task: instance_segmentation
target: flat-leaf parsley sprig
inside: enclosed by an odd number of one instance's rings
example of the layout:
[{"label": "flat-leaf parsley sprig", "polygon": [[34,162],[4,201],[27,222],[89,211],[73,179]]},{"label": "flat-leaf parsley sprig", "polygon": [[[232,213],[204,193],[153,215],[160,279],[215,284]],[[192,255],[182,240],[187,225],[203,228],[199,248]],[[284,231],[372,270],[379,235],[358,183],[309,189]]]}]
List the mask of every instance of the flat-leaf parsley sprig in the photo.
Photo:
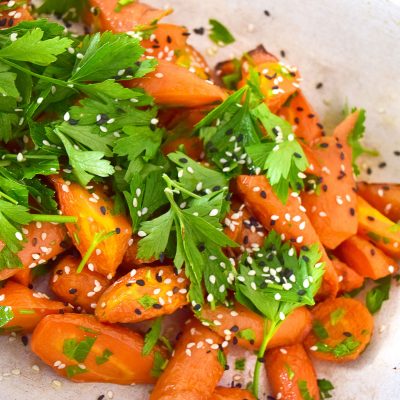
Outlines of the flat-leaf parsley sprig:
[{"label": "flat-leaf parsley sprig", "polygon": [[253,392],[257,398],[258,393],[260,369],[266,348],[270,340],[286,317],[295,309],[304,305],[315,305],[314,296],[320,287],[324,271],[323,264],[319,262],[320,256],[317,244],[310,247],[304,246],[298,255],[290,243],[282,243],[280,236],[274,231],[270,231],[262,249],[250,255],[244,254],[238,267],[238,275],[236,281],[236,289],[235,296],[237,300],[245,306],[261,315],[265,318],[264,331],[264,338],[259,351],[254,373]]}]

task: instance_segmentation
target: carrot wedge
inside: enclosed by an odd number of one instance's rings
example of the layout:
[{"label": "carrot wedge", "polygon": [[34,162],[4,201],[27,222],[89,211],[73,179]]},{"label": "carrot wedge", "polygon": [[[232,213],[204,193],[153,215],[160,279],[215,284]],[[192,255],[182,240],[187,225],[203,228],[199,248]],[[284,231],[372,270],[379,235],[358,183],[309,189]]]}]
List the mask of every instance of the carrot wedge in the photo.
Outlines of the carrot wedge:
[{"label": "carrot wedge", "polygon": [[4,287],[0,289],[0,306],[3,311],[11,312],[11,319],[4,325],[0,327],[0,333],[21,332],[31,332],[44,316],[51,314],[56,314],[72,310],[60,302],[51,300],[44,294],[31,290],[24,286],[9,280]]},{"label": "carrot wedge", "polygon": [[365,239],[359,236],[354,236],[341,244],[335,252],[335,254],[351,268],[364,278],[379,279],[395,272],[398,270],[398,264],[381,250]]},{"label": "carrot wedge", "polygon": [[[24,268],[18,268],[4,269],[0,271],[0,280],[4,280],[12,276],[20,283],[26,286],[31,282],[31,270],[37,266],[46,262],[66,250],[70,245],[67,235],[67,232],[64,225],[38,222],[33,222],[23,228],[23,234],[26,241],[23,248],[18,254]],[[0,241],[0,248],[3,246]]]},{"label": "carrot wedge", "polygon": [[364,281],[364,277],[358,273],[357,273],[355,269],[349,267],[348,265],[336,258],[332,258],[332,263],[337,273],[339,282],[339,293],[347,293],[359,288],[363,285]]},{"label": "carrot wedge", "polygon": [[[203,307],[200,314],[200,318],[209,325],[212,330],[227,340],[233,338],[233,343],[241,346],[249,350],[258,350],[264,337],[264,321],[262,317],[242,305],[238,303],[231,309],[221,305],[213,309],[207,306]],[[301,307],[296,309],[286,318],[268,344],[268,348],[286,346],[302,342],[311,330],[312,324],[311,315],[306,307]],[[227,336],[228,331],[230,332]]]},{"label": "carrot wedge", "polygon": [[200,78],[185,68],[168,62],[164,60],[159,60],[155,71],[148,74],[145,77],[125,82],[126,86],[131,87],[139,87],[143,89],[154,98],[157,104],[170,107],[172,106],[185,107],[197,107],[220,102],[226,98],[226,93],[222,88]]},{"label": "carrot wedge", "polygon": [[77,270],[81,259],[71,256],[66,256],[54,267],[49,286],[53,292],[60,299],[76,307],[78,311],[82,310],[88,313],[93,312],[98,300],[102,294],[110,285],[110,281],[102,275],[94,271],[90,271],[86,266],[79,274]]},{"label": "carrot wedge", "polygon": [[81,254],[83,258],[91,247],[96,235],[116,233],[99,243],[94,250],[87,263],[89,268],[107,276],[113,277],[117,268],[122,262],[123,256],[127,249],[129,240],[131,238],[132,230],[130,222],[125,215],[113,215],[114,203],[106,197],[102,190],[96,188],[90,191],[76,183],[67,184],[61,177],[53,176],[52,181],[55,187],[60,208],[64,215],[76,216],[79,221],[75,224],[66,224],[68,232],[74,244]]},{"label": "carrot wedge", "polygon": [[312,311],[314,321],[312,330],[305,340],[304,344],[313,357],[323,360],[337,362],[344,362],[354,360],[362,353],[370,341],[373,331],[373,318],[366,307],[360,301],[350,298],[339,297],[341,298],[331,299],[318,304]]},{"label": "carrot wedge", "polygon": [[224,371],[224,367],[219,360],[220,351],[221,338],[197,321],[194,320],[185,325],[183,333],[176,346],[174,354],[167,364],[166,368],[158,380],[150,397],[150,400],[209,400],[214,392],[216,386]]},{"label": "carrot wedge", "polygon": [[147,26],[159,20],[172,12],[172,9],[163,10],[154,8],[146,4],[136,1],[130,3],[124,6],[118,11],[116,0],[90,0],[89,4],[91,8],[91,14],[86,16],[86,22],[90,24],[96,30],[105,31],[109,30],[118,33],[133,31],[136,26],[141,25]]},{"label": "carrot wedge", "polygon": [[324,279],[319,294],[320,297],[335,297],[338,290],[338,286],[337,275],[327,254],[321,243],[319,238],[308,217],[305,212],[305,208],[301,204],[300,198],[290,195],[286,205],[284,205],[275,194],[265,176],[246,176],[242,175],[237,178],[237,186],[238,192],[251,212],[262,224],[268,230],[273,229],[284,236],[286,240],[290,240],[298,248],[316,243],[319,243],[322,256],[321,259],[325,264],[325,270]]},{"label": "carrot wedge", "polygon": [[254,396],[247,390],[237,388],[233,388],[217,387],[210,399],[211,400],[256,400]]},{"label": "carrot wedge", "polygon": [[137,322],[154,318],[163,315],[172,313],[187,304],[187,292],[188,282],[182,270],[178,275],[171,266],[162,266],[160,267],[143,267],[138,270],[134,269],[123,277],[118,280],[109,288],[104,293],[99,300],[96,309],[96,316],[100,321],[114,323],[119,322],[124,323],[133,322]]},{"label": "carrot wedge", "polygon": [[58,374],[77,382],[109,382],[118,384],[151,383],[155,380],[151,373],[155,352],[161,351],[157,345],[147,357],[142,355],[144,341],[141,335],[129,329],[122,327],[102,324],[96,320],[94,316],[74,314],[48,316],[41,321],[34,332],[31,341],[32,351],[38,356]]},{"label": "carrot wedge", "polygon": [[[295,345],[267,351],[265,359],[266,368],[268,380],[274,397],[278,399],[297,400],[311,399],[320,400],[319,391],[315,371],[313,365],[306,352],[301,344]],[[305,396],[307,392],[309,397]]]},{"label": "carrot wedge", "polygon": [[356,214],[357,208],[356,199],[356,195],[353,190],[355,186],[355,182],[352,171],[352,157],[347,155],[348,144],[333,137],[324,137],[315,140],[312,147],[314,154],[321,168],[319,175],[321,181],[320,186],[318,191],[312,190],[304,192],[301,196],[304,207],[307,209],[307,214],[321,241],[327,248],[334,249],[345,240],[357,233],[357,219]]},{"label": "carrot wedge", "polygon": [[[347,143],[348,138],[355,126],[359,117],[359,112],[358,110],[350,114],[334,129],[333,136],[342,142]],[[349,150],[348,156],[352,155],[351,154],[351,148],[347,149],[348,152]]]},{"label": "carrot wedge", "polygon": [[375,244],[376,246],[389,255],[396,258],[400,258],[400,226],[396,224],[378,211],[367,202],[362,197],[358,196],[357,200],[358,216],[358,234]]},{"label": "carrot wedge", "polygon": [[[0,12],[0,29],[4,29],[12,27],[17,24],[24,21],[29,21],[33,19],[31,14],[29,5],[30,1],[27,0],[20,2],[19,0],[18,4],[25,3],[19,6],[18,7],[16,2],[12,5],[5,11]],[[13,2],[8,2],[9,5]]]},{"label": "carrot wedge", "polygon": [[363,182],[357,183],[358,194],[374,207],[391,220],[397,222],[400,220],[400,184],[372,184]]}]

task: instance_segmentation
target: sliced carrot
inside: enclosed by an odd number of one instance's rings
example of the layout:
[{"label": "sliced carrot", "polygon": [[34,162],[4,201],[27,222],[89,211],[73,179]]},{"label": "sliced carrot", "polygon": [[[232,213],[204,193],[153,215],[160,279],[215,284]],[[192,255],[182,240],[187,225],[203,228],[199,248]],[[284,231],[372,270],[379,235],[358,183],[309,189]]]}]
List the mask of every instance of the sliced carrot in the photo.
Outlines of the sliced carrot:
[{"label": "sliced carrot", "polygon": [[381,250],[365,239],[359,236],[354,236],[341,244],[335,252],[335,254],[351,268],[364,278],[379,279],[397,271],[398,269],[398,264]]},{"label": "sliced carrot", "polygon": [[102,324],[96,320],[94,316],[80,314],[49,315],[41,321],[34,332],[31,341],[32,351],[38,356],[58,374],[77,382],[109,382],[118,384],[151,383],[155,380],[151,373],[153,365],[155,352],[161,352],[157,345],[147,357],[142,355],[144,341],[141,335],[129,329],[119,326]]},{"label": "sliced carrot", "polygon": [[129,273],[115,282],[100,298],[96,310],[96,316],[100,321],[113,323],[118,322],[137,322],[154,318],[161,315],[170,314],[187,304],[187,292],[188,282],[182,270],[178,275],[171,266],[163,266],[159,267],[143,267],[138,270],[134,269]]},{"label": "sliced carrot", "polygon": [[24,268],[18,268],[4,269],[0,271],[0,280],[4,280],[12,276],[20,283],[28,286],[31,282],[31,276],[30,271],[37,266],[44,263],[63,252],[70,247],[70,241],[67,236],[67,232],[64,225],[38,222],[33,222],[23,228],[23,234],[25,242],[23,243],[24,247],[18,254]]},{"label": "sliced carrot", "polygon": [[129,272],[135,267],[140,266],[143,264],[148,264],[153,262],[156,261],[155,258],[148,260],[139,259],[137,256],[138,248],[139,237],[135,236],[133,236],[129,242],[129,245],[127,250],[124,255],[121,267],[128,272]]},{"label": "sliced carrot", "polygon": [[313,356],[319,359],[336,362],[344,362],[354,360],[359,357],[369,343],[373,332],[373,327],[374,323],[373,318],[366,307],[360,301],[350,298],[341,297],[334,299],[330,299],[320,303],[312,309],[313,321],[313,329],[305,340],[304,344]]},{"label": "sliced carrot", "polygon": [[[250,350],[258,350],[264,338],[264,321],[262,317],[237,302],[234,307],[230,308],[221,305],[212,309],[207,306],[203,307],[200,314],[200,318],[209,325],[211,329],[227,340],[233,339],[233,343]],[[268,344],[268,348],[280,347],[302,342],[311,329],[311,315],[306,307],[301,307],[296,309],[286,318]]]},{"label": "sliced carrot", "polygon": [[164,10],[154,8],[146,4],[135,1],[125,6],[121,7],[120,11],[116,11],[117,3],[115,0],[89,0],[90,9],[91,11],[89,15],[86,15],[86,23],[90,24],[94,30],[120,32],[126,32],[133,31],[136,26],[148,26],[152,25],[156,22],[172,12],[171,8]]},{"label": "sliced carrot", "polygon": [[266,354],[265,362],[268,379],[274,398],[289,400],[299,400],[310,399],[319,400],[320,398],[316,375],[313,365],[306,352],[301,344],[269,350]]},{"label": "sliced carrot", "polygon": [[358,196],[357,198],[358,220],[358,234],[362,236],[370,241],[383,251],[389,255],[396,258],[400,258],[400,226],[389,219],[372,206],[366,201],[362,197]]},{"label": "sliced carrot", "polygon": [[[0,12],[0,29],[4,29],[12,27],[17,24],[24,21],[29,21],[33,19],[31,14],[29,5],[30,1],[17,2],[20,3],[25,3],[19,7],[15,8],[13,4],[8,10]],[[8,2],[9,4],[12,2]]]},{"label": "sliced carrot", "polygon": [[271,53],[267,51],[263,45],[259,45],[254,49],[249,51],[244,55],[243,59],[248,59],[251,65],[257,65],[270,62],[279,62],[278,58]]},{"label": "sliced carrot", "polygon": [[396,222],[400,221],[400,184],[371,184],[363,182],[357,183],[358,194],[374,207],[391,220]]},{"label": "sliced carrot", "polygon": [[346,155],[347,142],[343,142],[333,137],[323,137],[314,141],[312,148],[317,161],[321,167],[320,173],[318,177],[320,183],[317,190],[313,189],[302,193],[301,197],[303,205],[307,210],[307,214],[321,241],[325,246],[331,249],[335,248],[346,239],[356,234],[358,225],[356,213],[357,211],[356,198],[356,194],[354,193],[355,183],[352,170],[352,158]]},{"label": "sliced carrot", "polygon": [[221,357],[222,351],[220,350],[221,338],[197,321],[193,320],[185,325],[183,333],[177,344],[173,355],[157,382],[151,395],[149,400],[209,400],[224,372],[224,366],[221,362]]},{"label": "sliced carrot", "polygon": [[73,256],[66,256],[54,267],[52,275],[50,278],[49,286],[59,299],[76,307],[78,311],[82,310],[86,312],[93,312],[100,297],[105,290],[110,286],[110,282],[106,277],[94,271],[90,271],[86,266],[80,273],[76,273],[81,260]]},{"label": "sliced carrot", "polygon": [[224,90],[208,81],[203,80],[185,68],[178,65],[172,64],[164,60],[159,60],[155,71],[146,75],[145,77],[126,82],[127,87],[139,87],[145,90],[149,94],[154,97],[156,103],[163,106],[188,107],[197,107],[211,104],[222,101],[226,98],[226,94]]},{"label": "sliced carrot", "polygon": [[55,187],[60,208],[64,215],[76,216],[79,221],[75,224],[66,224],[68,232],[74,244],[81,254],[83,258],[90,248],[95,238],[95,234],[104,234],[115,232],[115,235],[109,237],[98,244],[88,261],[88,268],[96,271],[106,276],[113,277],[118,266],[119,266],[128,247],[128,243],[132,233],[131,225],[128,219],[125,215],[115,215],[113,202],[105,194],[101,189],[97,188],[90,190],[84,188],[75,182],[69,184],[60,177],[53,177],[52,181]]},{"label": "sliced carrot", "polygon": [[279,111],[278,114],[289,122],[292,126],[297,137],[303,139],[305,142],[310,143],[314,140],[324,135],[323,127],[315,111],[305,97],[302,91],[299,90],[289,98]]},{"label": "sliced carrot", "polygon": [[321,243],[319,238],[307,215],[299,197],[290,195],[286,205],[283,205],[279,198],[275,194],[265,176],[246,176],[242,175],[237,178],[237,189],[239,194],[252,214],[260,221],[267,230],[274,230],[284,236],[285,240],[290,240],[298,248],[318,243],[322,255],[321,259],[325,264],[325,272],[323,282],[319,294],[320,297],[335,297],[338,290],[338,286],[337,275],[327,254]]},{"label": "sliced carrot", "polygon": [[[346,117],[334,130],[333,135],[334,137],[339,139],[342,143],[347,143],[349,135],[350,135],[354,128],[357,122],[359,115],[359,111],[357,110]],[[349,153],[346,155],[350,156],[351,152],[351,148],[346,148],[345,150]]]},{"label": "sliced carrot", "polygon": [[364,277],[357,273],[355,269],[349,267],[348,265],[336,258],[332,258],[332,263],[337,273],[339,282],[339,293],[347,293],[359,288],[363,285],[364,281]]},{"label": "sliced carrot", "polygon": [[0,333],[19,332],[31,332],[45,315],[63,313],[72,309],[57,301],[50,300],[45,294],[33,291],[24,286],[9,280],[4,287],[0,289],[0,306],[11,308],[12,315],[12,319],[0,328]]},{"label": "sliced carrot", "polygon": [[237,388],[233,388],[217,387],[210,399],[211,400],[256,400],[254,396],[247,390]]},{"label": "sliced carrot", "polygon": [[166,155],[172,152],[179,150],[183,147],[185,154],[186,154],[193,159],[199,161],[204,153],[203,143],[201,139],[197,137],[193,136],[182,136],[175,139],[167,141],[162,147],[162,151],[164,155]]}]

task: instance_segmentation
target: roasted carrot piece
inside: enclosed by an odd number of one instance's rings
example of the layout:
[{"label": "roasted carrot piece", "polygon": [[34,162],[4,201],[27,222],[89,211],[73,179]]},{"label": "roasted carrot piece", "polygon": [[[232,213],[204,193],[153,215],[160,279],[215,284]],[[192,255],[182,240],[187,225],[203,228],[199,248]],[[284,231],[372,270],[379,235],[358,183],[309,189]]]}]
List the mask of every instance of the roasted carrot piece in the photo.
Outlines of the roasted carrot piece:
[{"label": "roasted carrot piece", "polygon": [[355,183],[352,171],[352,158],[346,155],[345,148],[349,147],[348,142],[343,142],[333,137],[325,137],[315,140],[312,148],[315,156],[318,162],[322,167],[319,176],[320,183],[317,190],[313,189],[303,192],[301,196],[303,204],[307,211],[307,214],[321,241],[327,248],[334,249],[345,240],[357,233],[357,213],[356,194],[354,193]]},{"label": "roasted carrot piece", "polygon": [[220,361],[220,355],[222,351],[220,348],[221,338],[197,321],[193,320],[185,325],[183,333],[178,342],[175,348],[174,354],[167,364],[166,368],[158,380],[150,397],[150,400],[206,400],[210,399],[224,371],[224,366]]},{"label": "roasted carrot piece", "polygon": [[164,60],[159,60],[155,71],[148,74],[145,77],[126,82],[127,87],[139,87],[143,89],[154,98],[156,103],[163,106],[188,107],[197,107],[211,104],[222,101],[226,98],[226,94],[224,90],[208,81],[203,80],[185,68],[168,62]]},{"label": "roasted carrot piece", "polygon": [[117,12],[117,2],[114,0],[89,0],[90,10],[90,14],[86,16],[86,21],[94,30],[118,32],[120,33],[133,31],[136,26],[150,26],[173,11],[170,9],[163,10],[154,8],[146,4],[136,1],[133,2],[124,6]]},{"label": "roasted carrot piece", "polygon": [[0,328],[0,333],[19,332],[31,332],[44,316],[51,314],[63,313],[72,309],[57,301],[50,300],[45,294],[33,291],[24,286],[9,280],[4,287],[0,289],[0,306],[7,307],[11,310],[12,314],[11,320]]},{"label": "roasted carrot piece", "polygon": [[344,362],[354,360],[362,353],[370,341],[373,331],[373,318],[366,307],[360,301],[350,298],[341,297],[334,299],[329,299],[319,304],[312,309],[313,321],[313,329],[305,340],[304,344],[306,349],[316,358],[328,361],[339,362]]},{"label": "roasted carrot piece", "polygon": [[363,285],[364,281],[364,277],[357,273],[355,269],[349,267],[348,265],[336,258],[332,258],[332,263],[337,273],[339,282],[339,293],[347,293],[359,288]]},{"label": "roasted carrot piece", "polygon": [[55,187],[60,208],[64,215],[76,216],[78,220],[76,224],[66,224],[68,232],[74,244],[81,254],[83,258],[92,245],[96,235],[115,232],[115,234],[102,241],[97,245],[95,250],[90,257],[87,265],[90,270],[94,270],[106,276],[113,277],[128,247],[128,243],[132,233],[131,225],[127,217],[123,215],[114,215],[113,210],[114,206],[112,201],[106,197],[102,190],[96,188],[90,191],[75,183],[66,182],[60,177],[53,177],[52,181]]},{"label": "roasted carrot piece", "polygon": [[93,312],[99,299],[102,294],[110,285],[110,281],[102,275],[94,271],[90,271],[86,266],[80,273],[76,273],[81,259],[70,255],[63,258],[54,268],[50,280],[49,285],[52,291],[63,301],[73,305],[79,310],[87,312]]},{"label": "roasted carrot piece", "polygon": [[153,258],[149,260],[144,260],[137,258],[139,237],[138,237],[134,235],[129,241],[128,243],[129,245],[127,250],[124,255],[121,267],[130,272],[135,266],[140,266],[143,264],[148,264],[157,261]]},{"label": "roasted carrot piece", "polygon": [[357,183],[358,194],[374,207],[391,220],[397,222],[400,220],[400,184],[372,184],[363,182]]},{"label": "roasted carrot piece", "polygon": [[254,396],[247,390],[237,388],[233,388],[217,387],[214,392],[210,399],[211,400],[256,400]]},{"label": "roasted carrot piece", "polygon": [[[320,399],[318,386],[315,371],[313,365],[306,352],[301,344],[269,350],[266,354],[265,362],[268,380],[274,397],[287,400],[298,400],[311,399],[318,400]],[[305,397],[307,392],[310,397]]]},{"label": "roasted carrot piece", "polygon": [[278,112],[279,116],[287,120],[292,126],[297,137],[303,139],[305,142],[310,143],[314,140],[324,135],[323,127],[316,113],[310,104],[306,99],[302,91],[300,89],[290,97]]},{"label": "roasted carrot piece", "polygon": [[325,270],[324,279],[319,294],[320,297],[335,297],[338,290],[338,286],[337,275],[327,254],[321,243],[319,238],[307,215],[299,197],[290,195],[286,205],[283,205],[279,198],[275,194],[265,176],[247,176],[243,175],[238,177],[237,182],[237,190],[251,213],[260,221],[267,230],[273,229],[284,236],[286,240],[291,240],[296,247],[299,248],[317,243],[320,245],[320,250],[322,255],[321,259],[325,264]]},{"label": "roasted carrot piece", "polygon": [[193,159],[198,161],[200,160],[204,150],[202,141],[200,138],[193,136],[182,136],[175,139],[167,141],[162,147],[163,154],[166,155],[172,152],[178,151],[182,146],[186,154]]},{"label": "roasted carrot piece", "polygon": [[153,365],[155,352],[162,352],[157,345],[150,354],[146,356],[142,355],[144,341],[141,335],[129,329],[120,326],[102,324],[96,320],[94,316],[79,314],[49,315],[41,321],[34,332],[31,341],[32,351],[38,356],[58,374],[77,382],[109,382],[118,384],[151,383],[155,380],[151,373]]},{"label": "roasted carrot piece", "polygon": [[335,253],[343,261],[352,269],[364,278],[379,279],[397,271],[398,269],[398,264],[381,250],[365,239],[359,236],[354,236],[347,240],[339,246]]},{"label": "roasted carrot piece", "polygon": [[[30,1],[26,0],[27,1],[19,1],[18,4],[14,2],[14,4],[10,6],[7,10],[0,12],[0,29],[4,29],[9,28],[21,22],[25,21],[29,21],[33,19],[31,14],[29,5]],[[10,4],[13,2],[5,2]]]},{"label": "roasted carrot piece", "polygon": [[[264,321],[262,317],[237,302],[232,309],[222,305],[220,305],[212,309],[208,306],[204,306],[201,311],[199,317],[214,331],[227,340],[233,338],[233,343],[250,350],[258,350],[264,337]],[[312,323],[311,315],[306,307],[301,307],[296,309],[286,318],[268,344],[268,348],[280,347],[302,342],[311,329]]]},{"label": "roasted carrot piece", "polygon": [[400,258],[400,227],[395,223],[382,214],[361,197],[357,196],[358,222],[358,234],[375,244],[376,246],[389,255],[396,258]]},{"label": "roasted carrot piece", "polygon": [[177,274],[172,266],[162,266],[160,267],[143,267],[138,270],[134,269],[129,273],[114,283],[100,298],[96,310],[96,316],[100,321],[113,323],[118,322],[137,322],[154,318],[161,315],[170,314],[187,304],[187,291],[188,283],[183,271]]},{"label": "roasted carrot piece", "polygon": [[[34,268],[38,265],[42,264],[63,252],[70,247],[70,242],[67,236],[67,232],[64,225],[60,224],[45,223],[39,222],[33,222],[23,228],[24,248],[18,254],[24,268],[18,268],[4,269],[0,271],[0,280],[4,280],[12,276],[19,275],[15,277],[18,282],[27,286],[31,281],[30,270]],[[0,247],[4,246],[0,241]]]},{"label": "roasted carrot piece", "polygon": [[[359,112],[358,110],[350,114],[334,129],[333,136],[343,142],[347,143],[348,138],[351,133],[353,130],[357,122],[359,116]],[[344,152],[345,151],[349,152],[347,156],[350,156],[351,148],[345,148]]]}]

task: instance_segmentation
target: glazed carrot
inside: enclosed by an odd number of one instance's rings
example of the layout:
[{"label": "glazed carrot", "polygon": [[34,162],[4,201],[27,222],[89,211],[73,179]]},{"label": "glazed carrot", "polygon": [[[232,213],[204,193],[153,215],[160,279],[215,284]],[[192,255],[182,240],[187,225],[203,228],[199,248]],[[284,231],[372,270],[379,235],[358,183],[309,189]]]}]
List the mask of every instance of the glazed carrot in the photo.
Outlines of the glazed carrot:
[{"label": "glazed carrot", "polygon": [[197,137],[193,136],[182,136],[171,140],[168,140],[163,144],[162,149],[163,154],[166,155],[172,152],[178,151],[183,147],[185,153],[191,158],[197,161],[199,161],[204,153],[203,150],[203,143],[201,139]]},{"label": "glazed carrot", "polygon": [[94,316],[79,314],[49,315],[41,321],[34,332],[31,341],[32,351],[38,356],[58,374],[77,382],[109,382],[118,384],[151,383],[155,380],[151,372],[153,365],[155,352],[161,352],[157,345],[148,357],[142,355],[144,341],[141,335],[129,329],[120,326],[102,324],[96,320]]},{"label": "glazed carrot", "polygon": [[217,387],[210,399],[211,400],[256,400],[254,396],[247,390],[237,388],[233,388]]},{"label": "glazed carrot", "polygon": [[364,281],[364,277],[357,273],[355,269],[349,267],[348,265],[336,258],[332,258],[332,263],[337,273],[339,282],[339,293],[347,293],[359,288],[363,285]]},{"label": "glazed carrot", "polygon": [[374,207],[391,220],[397,222],[400,220],[400,184],[372,184],[363,182],[357,183],[358,194]]},{"label": "glazed carrot", "polygon": [[325,264],[325,270],[324,279],[319,294],[320,297],[335,297],[337,293],[338,287],[337,275],[328,256],[325,251],[315,230],[311,224],[299,197],[290,195],[286,205],[284,205],[275,194],[265,176],[246,176],[242,175],[237,178],[237,190],[252,214],[262,223],[265,228],[269,230],[273,229],[279,233],[284,235],[286,240],[291,240],[296,247],[299,248],[317,243],[320,245],[320,250],[322,255],[321,259]]},{"label": "glazed carrot", "polygon": [[77,224],[66,224],[68,232],[74,244],[81,254],[83,258],[92,245],[96,235],[115,232],[115,234],[102,241],[97,245],[89,259],[87,265],[90,270],[94,270],[106,276],[114,276],[117,268],[121,262],[124,254],[128,247],[128,242],[131,237],[132,232],[131,225],[127,217],[123,215],[114,215],[113,210],[114,206],[112,201],[98,188],[91,190],[86,189],[76,183],[69,184],[60,177],[53,177],[52,181],[55,187],[60,208],[64,215],[76,216],[78,220]]},{"label": "glazed carrot", "polygon": [[243,60],[245,59],[249,59],[251,64],[253,65],[257,65],[270,62],[279,62],[278,58],[271,53],[267,51],[263,45],[259,45],[254,49],[249,51],[244,55]]},{"label": "glazed carrot", "polygon": [[362,353],[370,341],[373,330],[373,318],[366,307],[360,301],[350,298],[341,297],[334,299],[330,299],[320,303],[312,309],[313,319],[313,329],[305,340],[304,345],[311,353],[316,358],[328,361],[339,362],[344,362],[354,360]]},{"label": "glazed carrot", "polygon": [[[30,1],[22,1],[14,2],[14,4],[10,6],[7,10],[0,12],[0,29],[4,29],[9,28],[21,22],[25,21],[29,21],[33,19],[31,15],[29,5]],[[9,4],[13,2],[8,2]]]},{"label": "glazed carrot", "polygon": [[[4,269],[0,271],[0,280],[4,280],[12,276],[20,283],[27,286],[31,281],[31,276],[30,271],[37,266],[46,262],[64,251],[70,247],[70,242],[67,236],[67,232],[64,225],[60,224],[45,223],[39,222],[33,222],[23,228],[23,235],[25,240],[23,249],[18,254],[24,269],[18,268]],[[4,246],[0,241],[0,248]]]},{"label": "glazed carrot", "polygon": [[333,136],[337,138],[342,142],[347,142],[349,136],[353,130],[357,122],[359,116],[359,112],[358,110],[350,114],[334,129]]},{"label": "glazed carrot", "polygon": [[321,182],[317,190],[311,190],[303,192],[301,196],[303,205],[307,210],[307,214],[321,241],[325,246],[331,249],[335,248],[346,239],[356,234],[358,225],[356,213],[357,209],[356,200],[356,195],[354,192],[355,183],[352,171],[352,159],[347,154],[346,148],[350,145],[333,137],[323,137],[314,141],[312,148],[317,161],[321,167],[320,173],[318,177]]},{"label": "glazed carrot", "polygon": [[153,258],[145,261],[145,260],[140,259],[137,257],[138,247],[139,238],[138,237],[134,235],[130,240],[128,243],[129,245],[127,250],[124,255],[122,262],[121,267],[128,272],[129,272],[136,266],[140,266],[143,264],[148,264],[157,261]]},{"label": "glazed carrot", "polygon": [[[212,309],[208,306],[204,306],[199,314],[201,320],[207,323],[211,329],[227,340],[233,338],[233,343],[250,350],[258,350],[264,337],[264,321],[262,317],[237,302],[234,307],[230,308],[220,305]],[[301,307],[296,309],[286,318],[268,344],[268,348],[280,347],[302,342],[310,331],[312,326],[310,313],[306,307]]]},{"label": "glazed carrot", "polygon": [[124,32],[133,31],[136,26],[150,26],[173,11],[170,9],[163,10],[154,8],[146,4],[135,1],[125,6],[121,7],[120,11],[116,11],[117,3],[115,0],[89,0],[89,3],[91,11],[90,15],[86,15],[86,22],[91,25],[94,30],[118,32],[122,33]]},{"label": "glazed carrot", "polygon": [[12,313],[12,319],[0,328],[0,333],[8,333],[13,331],[20,332],[31,332],[44,316],[51,314],[63,313],[72,309],[57,301],[50,300],[45,294],[31,290],[24,286],[9,280],[4,287],[0,289],[0,306],[10,308]]},{"label": "glazed carrot", "polygon": [[98,300],[102,294],[110,285],[110,281],[102,275],[94,271],[90,271],[86,266],[81,273],[77,273],[77,269],[80,263],[81,259],[73,256],[66,256],[55,266],[49,282],[49,286],[56,296],[63,301],[73,305],[78,311],[82,310],[86,312],[93,312]]},{"label": "glazed carrot", "polygon": [[145,77],[126,82],[127,87],[139,87],[143,89],[154,98],[156,103],[163,106],[196,107],[207,105],[222,101],[226,98],[226,94],[224,90],[208,81],[203,80],[185,68],[178,65],[172,64],[164,60],[159,60],[155,71],[146,75]]},{"label": "glazed carrot", "polygon": [[183,333],[178,342],[175,348],[174,354],[167,364],[166,368],[158,380],[150,397],[150,400],[208,400],[212,395],[218,382],[222,376],[225,368],[219,360],[221,352],[220,347],[221,341],[220,337],[201,324],[197,321],[193,320],[185,325]]},{"label": "glazed carrot", "polygon": [[359,236],[354,236],[341,244],[335,252],[338,257],[342,260],[352,269],[362,276],[362,277],[374,279],[374,280],[379,279],[395,272],[398,270],[398,264],[381,250],[365,239]]},{"label": "glazed carrot", "polygon": [[268,379],[274,398],[278,399],[293,400],[300,400],[309,399],[318,400],[320,399],[318,386],[315,371],[312,363],[301,344],[269,350],[266,354],[265,362]]},{"label": "glazed carrot", "polygon": [[96,310],[96,316],[100,321],[113,323],[118,322],[137,322],[154,318],[161,315],[170,314],[187,304],[187,292],[188,282],[182,270],[179,274],[176,274],[173,267],[169,266],[162,266],[158,267],[143,267],[138,270],[134,269],[129,273],[115,282],[111,287],[106,290],[99,300]]},{"label": "glazed carrot", "polygon": [[309,143],[318,138],[324,135],[323,127],[316,113],[310,104],[306,99],[302,91],[300,89],[290,97],[278,112],[279,116],[285,119],[293,126],[294,132],[298,138],[300,138]]},{"label": "glazed carrot", "polygon": [[389,255],[396,258],[400,258],[400,226],[396,224],[378,211],[362,198],[363,197],[357,196],[358,222],[358,234],[375,244],[376,246]]}]

